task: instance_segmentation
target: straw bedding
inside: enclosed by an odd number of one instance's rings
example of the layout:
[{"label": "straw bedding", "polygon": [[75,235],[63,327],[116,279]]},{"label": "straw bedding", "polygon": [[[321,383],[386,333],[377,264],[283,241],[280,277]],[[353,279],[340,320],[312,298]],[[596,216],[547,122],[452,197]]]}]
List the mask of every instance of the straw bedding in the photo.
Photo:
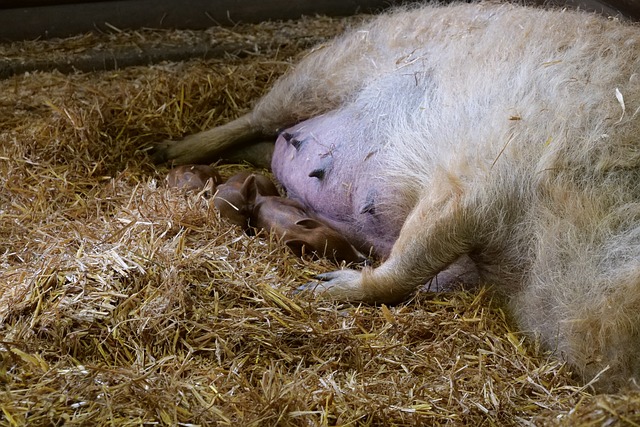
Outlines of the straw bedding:
[{"label": "straw bedding", "polygon": [[[293,22],[191,32],[119,32],[54,41],[25,42],[0,45],[4,62],[72,62],[79,54],[175,43],[189,46],[194,38],[229,44],[237,54],[96,72],[29,71],[0,81],[0,425],[243,425],[640,425],[640,394],[594,395],[573,381],[569,369],[537,350],[535,343],[515,331],[488,288],[447,294],[422,294],[400,307],[341,305],[291,293],[296,286],[333,267],[329,262],[297,259],[278,241],[247,236],[218,216],[206,194],[192,194],[165,187],[166,168],[152,165],[142,148],[153,141],[177,137],[224,122],[244,111],[306,48],[338,32],[361,17],[344,20],[316,18]],[[224,177],[247,165],[219,166]]]}]

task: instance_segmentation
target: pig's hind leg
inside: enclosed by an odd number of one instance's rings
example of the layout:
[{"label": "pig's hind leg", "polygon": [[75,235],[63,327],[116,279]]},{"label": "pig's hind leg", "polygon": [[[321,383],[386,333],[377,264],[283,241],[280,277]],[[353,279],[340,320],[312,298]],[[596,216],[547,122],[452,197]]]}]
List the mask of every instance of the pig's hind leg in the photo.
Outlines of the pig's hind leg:
[{"label": "pig's hind leg", "polygon": [[157,163],[170,162],[174,164],[199,163],[209,162],[217,159],[220,153],[261,141],[274,141],[278,131],[302,121],[338,108],[355,93],[357,92],[371,74],[379,72],[371,60],[361,53],[371,49],[370,42],[360,37],[352,36],[336,40],[332,44],[319,47],[308,55],[289,72],[279,79],[271,90],[261,98],[250,112],[224,125],[189,136],[180,141],[166,141],[156,144],[151,150],[152,157]]},{"label": "pig's hind leg", "polygon": [[186,137],[180,141],[165,141],[158,143],[151,147],[150,154],[155,163],[162,163],[169,162],[176,165],[181,164],[199,164],[208,163],[216,159],[217,155],[231,148],[241,148],[261,139],[262,134],[254,125],[251,118],[251,114],[246,114],[224,125]]}]

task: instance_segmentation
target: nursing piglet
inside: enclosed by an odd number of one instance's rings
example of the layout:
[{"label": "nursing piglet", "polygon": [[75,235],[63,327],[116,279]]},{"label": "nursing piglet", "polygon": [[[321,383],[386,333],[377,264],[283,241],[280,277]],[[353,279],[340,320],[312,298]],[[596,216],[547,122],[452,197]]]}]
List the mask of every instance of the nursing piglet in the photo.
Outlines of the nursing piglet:
[{"label": "nursing piglet", "polygon": [[320,257],[326,257],[332,260],[359,263],[364,262],[367,258],[356,249],[343,237],[337,232],[321,222],[310,217],[299,202],[277,196],[277,189],[274,195],[275,186],[264,176],[257,174],[242,173],[231,178],[227,183],[220,186],[218,192],[214,198],[214,203],[220,211],[221,216],[228,218],[233,223],[241,226],[246,229],[254,228],[261,231],[273,234],[284,242],[296,255],[313,254]]},{"label": "nursing piglet", "polygon": [[245,183],[245,191],[249,200],[254,200],[253,211],[249,222],[252,227],[269,232],[282,239],[287,246],[298,256],[310,253],[337,261],[343,260],[350,263],[363,263],[367,258],[358,251],[336,231],[317,220],[309,217],[300,203],[290,199],[279,197],[261,197],[251,176],[249,177]]},{"label": "nursing piglet", "polygon": [[256,194],[263,196],[271,196],[278,197],[279,193],[276,187],[266,176],[258,174],[253,174],[247,171],[243,171],[229,178],[225,183],[218,186],[213,201],[215,206],[219,211],[221,216],[228,219],[229,221],[246,229],[249,227],[249,218],[253,210],[253,203],[246,198],[242,190],[246,180],[251,176],[255,187]]}]

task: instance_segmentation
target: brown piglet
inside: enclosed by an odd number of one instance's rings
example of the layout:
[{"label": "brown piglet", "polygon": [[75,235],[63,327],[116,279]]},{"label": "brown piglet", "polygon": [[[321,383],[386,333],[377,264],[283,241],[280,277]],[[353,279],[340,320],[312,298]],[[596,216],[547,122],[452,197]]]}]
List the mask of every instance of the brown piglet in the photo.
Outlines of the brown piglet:
[{"label": "brown piglet", "polygon": [[208,180],[212,180],[212,190],[215,190],[217,184],[221,183],[221,177],[211,166],[205,165],[183,165],[172,168],[166,178],[168,186],[184,189],[188,191],[199,191],[205,188]]},{"label": "brown piglet", "polygon": [[261,196],[279,196],[279,192],[270,179],[263,175],[250,173],[252,172],[244,171],[229,178],[225,183],[218,186],[213,201],[215,206],[219,211],[221,216],[228,219],[231,222],[242,227],[247,231],[249,227],[249,218],[253,209],[253,200],[247,200],[242,191],[243,186],[249,177],[253,176],[253,182],[256,188],[257,193]]},{"label": "brown piglet", "polygon": [[293,200],[281,197],[265,196],[260,192],[260,187],[255,175],[247,177],[240,191],[245,199],[252,208],[249,217],[249,225],[254,228],[265,231],[274,235],[281,240],[297,255],[311,254],[320,257],[325,257],[336,262],[345,261],[349,263],[362,263],[368,259],[335,230],[316,219],[310,217],[301,204]]}]

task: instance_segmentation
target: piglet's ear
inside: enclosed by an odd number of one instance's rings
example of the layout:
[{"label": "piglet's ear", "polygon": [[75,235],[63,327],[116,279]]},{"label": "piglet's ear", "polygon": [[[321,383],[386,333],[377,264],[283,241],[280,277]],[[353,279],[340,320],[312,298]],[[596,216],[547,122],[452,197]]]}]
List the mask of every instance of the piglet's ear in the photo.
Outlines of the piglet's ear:
[{"label": "piglet's ear", "polygon": [[307,243],[302,240],[296,239],[293,239],[289,240],[285,240],[285,245],[291,249],[293,253],[300,257],[303,255],[306,244]]},{"label": "piglet's ear", "polygon": [[247,203],[251,203],[255,201],[258,192],[255,177],[254,175],[249,175],[245,180],[240,190],[240,192],[244,199]]},{"label": "piglet's ear", "polygon": [[325,225],[316,220],[309,218],[299,220],[294,224],[303,228],[310,230],[322,227]]}]

